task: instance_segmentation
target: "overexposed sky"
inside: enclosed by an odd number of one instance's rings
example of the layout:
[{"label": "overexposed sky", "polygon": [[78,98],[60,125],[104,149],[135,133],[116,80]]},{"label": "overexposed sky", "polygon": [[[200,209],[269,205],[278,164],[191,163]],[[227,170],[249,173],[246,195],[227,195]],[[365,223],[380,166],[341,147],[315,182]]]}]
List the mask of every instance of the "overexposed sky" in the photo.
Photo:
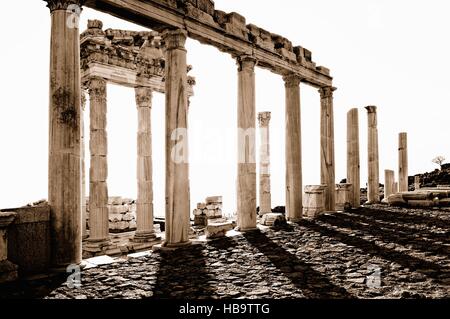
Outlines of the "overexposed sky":
[{"label": "overexposed sky", "polygon": [[[246,17],[248,22],[288,38],[296,45],[311,49],[315,63],[330,68],[337,88],[335,95],[336,183],[346,176],[346,112],[356,106],[360,109],[361,168],[362,186],[367,182],[367,117],[363,106],[378,105],[381,182],[384,180],[384,169],[398,169],[397,145],[399,132],[409,132],[409,175],[436,169],[431,159],[440,154],[450,159],[450,105],[449,98],[450,78],[449,1],[388,0],[280,0],[276,1],[256,0],[237,1],[216,0],[216,9],[238,12]],[[0,12],[0,26],[2,33],[0,56],[0,208],[17,206],[47,197],[48,116],[48,81],[50,26],[50,14],[42,0],[7,1]],[[190,110],[191,206],[211,195],[223,195],[226,214],[235,211],[237,92],[236,62],[228,55],[189,39],[187,44],[188,62],[195,68],[190,72],[198,79]],[[136,198],[136,140],[137,118],[133,90],[112,85],[108,87],[109,194]],[[285,205],[284,124],[284,85],[281,77],[259,68],[256,73],[257,111],[271,111],[272,206]],[[320,183],[319,140],[319,94],[316,89],[302,85],[303,185]],[[154,93],[153,114],[153,136],[155,215],[164,215],[164,95]],[[101,19],[105,28],[145,30],[140,27],[89,9],[84,9],[80,24],[81,32],[86,28],[87,19]]]}]

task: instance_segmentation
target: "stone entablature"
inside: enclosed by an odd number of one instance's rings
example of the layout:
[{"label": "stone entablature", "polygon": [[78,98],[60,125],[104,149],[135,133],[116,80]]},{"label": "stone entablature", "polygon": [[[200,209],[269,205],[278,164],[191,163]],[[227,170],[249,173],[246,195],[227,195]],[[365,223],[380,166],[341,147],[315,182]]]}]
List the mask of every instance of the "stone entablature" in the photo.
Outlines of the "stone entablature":
[{"label": "stone entablature", "polygon": [[[158,92],[164,93],[165,69],[165,61],[161,39],[161,35],[155,31],[134,31],[111,29],[103,30],[103,23],[99,20],[88,20],[88,29],[81,34],[80,45],[80,59],[82,83],[85,88],[92,77],[100,77],[110,82],[129,87],[136,87],[140,86],[149,87]],[[195,85],[195,77],[188,76],[188,95],[192,97],[193,93],[192,87]],[[188,65],[188,72],[193,68]]]}]

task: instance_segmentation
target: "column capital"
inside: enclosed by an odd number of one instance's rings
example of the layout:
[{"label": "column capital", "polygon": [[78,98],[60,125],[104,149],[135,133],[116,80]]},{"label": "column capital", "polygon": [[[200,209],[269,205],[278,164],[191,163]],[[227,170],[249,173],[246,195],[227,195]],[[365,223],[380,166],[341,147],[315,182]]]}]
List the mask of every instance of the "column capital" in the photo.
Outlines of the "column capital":
[{"label": "column capital", "polygon": [[81,90],[81,105],[82,111],[86,111],[85,110],[87,99],[85,93],[85,91],[83,90]]},{"label": "column capital", "polygon": [[50,10],[50,12],[52,12],[56,10],[68,10],[73,13],[79,13],[81,12],[81,8],[85,2],[85,0],[45,0],[43,1],[47,2],[47,6]]},{"label": "column capital", "polygon": [[324,99],[333,97],[333,92],[337,90],[337,88],[333,87],[329,86],[331,87],[323,87],[319,89],[319,94],[320,92],[321,99]]},{"label": "column capital", "polygon": [[261,127],[268,127],[271,119],[271,112],[262,112],[258,114],[258,119],[260,128]]},{"label": "column capital", "polygon": [[368,112],[369,113],[376,113],[377,111],[377,106],[366,106],[365,108]]},{"label": "column capital", "polygon": [[152,100],[153,90],[149,87],[135,87],[135,92],[136,106],[139,108],[143,107],[147,107],[151,108],[152,106]]},{"label": "column capital", "polygon": [[246,71],[244,70],[250,71],[254,71],[257,61],[253,56],[247,55],[241,55],[236,58],[237,63],[239,71]]},{"label": "column capital", "polygon": [[90,95],[94,94],[100,96],[106,96],[106,92],[107,80],[101,77],[96,76],[89,78],[88,85],[88,90]]},{"label": "column capital", "polygon": [[165,50],[173,50],[178,49],[185,50],[185,44],[188,36],[187,31],[181,29],[177,29],[175,30],[165,30],[162,35],[162,39],[164,44]]},{"label": "column capital", "polygon": [[290,74],[284,75],[283,78],[286,87],[297,87],[300,85],[302,78],[302,77],[296,74],[292,73]]}]

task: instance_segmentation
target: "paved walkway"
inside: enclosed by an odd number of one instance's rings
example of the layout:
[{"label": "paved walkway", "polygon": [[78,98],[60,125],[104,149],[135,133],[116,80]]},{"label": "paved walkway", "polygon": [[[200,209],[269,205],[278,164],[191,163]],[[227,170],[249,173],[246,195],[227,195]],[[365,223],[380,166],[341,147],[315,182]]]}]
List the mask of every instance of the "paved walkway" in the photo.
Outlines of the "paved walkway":
[{"label": "paved walkway", "polygon": [[141,257],[129,257],[114,263],[83,270],[81,277],[82,284],[80,289],[70,289],[64,284],[53,282],[50,289],[48,283],[35,283],[32,289],[19,289],[9,296],[41,296],[47,298],[191,298],[199,299],[216,298],[420,298],[450,298],[450,212],[389,208],[381,205],[350,212],[327,214],[314,221],[306,220],[282,229],[267,229],[192,246],[172,253],[165,252],[149,253]]}]

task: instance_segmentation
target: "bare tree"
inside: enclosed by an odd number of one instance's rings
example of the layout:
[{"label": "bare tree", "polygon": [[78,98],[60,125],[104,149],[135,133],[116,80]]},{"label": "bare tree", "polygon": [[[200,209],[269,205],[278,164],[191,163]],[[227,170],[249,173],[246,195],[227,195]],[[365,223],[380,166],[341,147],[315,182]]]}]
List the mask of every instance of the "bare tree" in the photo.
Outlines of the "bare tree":
[{"label": "bare tree", "polygon": [[440,169],[442,169],[442,165],[443,165],[445,160],[446,160],[443,156],[439,156],[435,158],[431,161],[434,163],[440,166]]}]

